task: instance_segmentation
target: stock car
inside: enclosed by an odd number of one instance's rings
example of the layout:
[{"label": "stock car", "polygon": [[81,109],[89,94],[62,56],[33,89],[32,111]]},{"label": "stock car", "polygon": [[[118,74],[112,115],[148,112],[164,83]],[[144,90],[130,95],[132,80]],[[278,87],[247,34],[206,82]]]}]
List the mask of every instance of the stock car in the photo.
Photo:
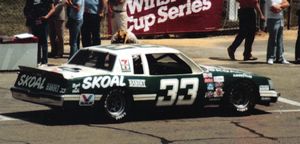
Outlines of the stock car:
[{"label": "stock car", "polygon": [[226,107],[230,111],[243,114],[251,112],[256,104],[266,104],[275,103],[279,97],[279,93],[274,90],[271,79],[248,72],[236,69],[232,69],[218,66],[210,66],[198,64],[178,50],[168,47],[152,45],[106,45],[104,46],[94,46],[81,49],[65,64],[57,66],[40,67],[36,68],[21,66],[17,79],[14,85],[11,89],[12,95],[15,99],[47,106],[63,108],[67,106],[82,107],[91,107],[97,109],[101,107],[104,109],[104,116],[114,121],[120,121],[125,120],[135,107],[135,104],[146,102],[154,107],[204,106],[213,103]]}]

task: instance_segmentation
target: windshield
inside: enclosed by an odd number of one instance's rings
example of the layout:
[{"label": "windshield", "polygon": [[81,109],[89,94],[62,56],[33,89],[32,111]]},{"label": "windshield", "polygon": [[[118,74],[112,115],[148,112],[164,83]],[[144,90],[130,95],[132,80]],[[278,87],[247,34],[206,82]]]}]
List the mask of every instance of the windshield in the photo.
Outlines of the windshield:
[{"label": "windshield", "polygon": [[87,50],[83,50],[82,48],[69,62],[69,64],[72,64],[84,66],[94,68],[110,71],[112,71],[116,58],[116,56],[106,52],[93,51]]}]

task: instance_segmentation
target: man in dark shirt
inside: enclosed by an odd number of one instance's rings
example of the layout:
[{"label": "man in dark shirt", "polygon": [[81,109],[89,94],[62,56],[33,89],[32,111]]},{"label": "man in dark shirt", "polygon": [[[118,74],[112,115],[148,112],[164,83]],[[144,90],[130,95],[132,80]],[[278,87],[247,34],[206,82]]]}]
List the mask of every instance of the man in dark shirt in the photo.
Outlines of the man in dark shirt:
[{"label": "man in dark shirt", "polygon": [[239,46],[243,41],[245,38],[245,47],[243,55],[244,57],[244,61],[251,60],[257,60],[257,58],[252,56],[251,51],[252,53],[252,45],[255,37],[256,29],[256,16],[255,9],[259,15],[261,19],[265,19],[265,18],[260,8],[258,0],[237,0],[240,4],[240,9],[238,10],[239,24],[239,30],[238,34],[233,42],[229,47],[227,50],[229,56],[231,60],[235,60],[235,56],[234,53]]},{"label": "man in dark shirt", "polygon": [[55,9],[53,0],[26,0],[26,3],[23,11],[26,18],[26,26],[28,26],[31,30],[32,34],[39,38],[38,45],[38,64],[44,65],[48,63],[48,45],[47,41],[48,29],[48,20],[50,16],[54,13]]}]

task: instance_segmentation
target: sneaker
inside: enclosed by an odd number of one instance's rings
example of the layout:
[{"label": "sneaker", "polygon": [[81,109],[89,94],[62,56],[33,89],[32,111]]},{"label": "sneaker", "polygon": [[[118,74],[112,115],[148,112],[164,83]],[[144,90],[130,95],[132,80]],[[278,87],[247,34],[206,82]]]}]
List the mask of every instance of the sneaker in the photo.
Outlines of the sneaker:
[{"label": "sneaker", "polygon": [[281,62],[281,64],[290,64],[290,62],[285,59],[284,58]]},{"label": "sneaker", "polygon": [[244,61],[251,60],[257,60],[259,58],[251,56],[249,57],[244,57]]},{"label": "sneaker", "polygon": [[228,55],[231,60],[237,60],[235,58],[234,51],[232,49],[228,48],[227,49]]},{"label": "sneaker", "polygon": [[267,64],[268,64],[272,65],[274,62],[275,61],[271,58],[267,60]]},{"label": "sneaker", "polygon": [[38,64],[38,67],[47,67],[49,65],[45,64]]}]

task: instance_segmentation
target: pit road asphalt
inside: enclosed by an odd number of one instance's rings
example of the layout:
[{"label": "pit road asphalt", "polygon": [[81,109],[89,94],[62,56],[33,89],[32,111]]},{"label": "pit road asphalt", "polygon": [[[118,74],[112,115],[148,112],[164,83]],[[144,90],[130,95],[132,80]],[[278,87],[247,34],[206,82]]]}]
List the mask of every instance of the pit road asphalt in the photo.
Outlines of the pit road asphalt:
[{"label": "pit road asphalt", "polygon": [[[51,110],[46,107],[19,101],[12,98],[9,89],[14,83],[17,76],[17,72],[0,72],[0,144],[84,144],[100,143],[125,144],[139,144],[143,143],[156,144],[171,144],[191,143],[200,144],[204,143],[215,144],[232,143],[236,144],[247,143],[256,144],[287,143],[296,144],[300,142],[300,74],[300,64],[294,64],[285,65],[279,64],[270,65],[266,64],[267,34],[261,34],[256,37],[253,47],[253,55],[259,58],[257,61],[242,61],[243,45],[239,47],[236,53],[237,61],[230,61],[228,57],[226,49],[234,39],[234,36],[222,36],[202,38],[186,38],[146,40],[140,40],[144,44],[158,44],[173,47],[183,52],[200,64],[217,65],[245,70],[269,77],[273,80],[274,86],[281,95],[279,102],[266,106],[257,105],[253,114],[249,116],[238,116],[227,113],[215,107],[210,107],[206,108],[200,113],[194,113],[189,110],[176,110],[175,112],[170,110],[144,110],[136,112],[131,120],[125,123],[115,124],[104,121],[99,114],[87,111],[70,111],[64,112]],[[284,33],[285,56],[289,60],[293,62],[296,37],[297,32],[294,30],[289,30]],[[65,58],[56,59],[50,58],[48,64],[55,65],[59,65],[67,61],[68,46],[66,46],[66,53]],[[103,44],[107,44],[110,42],[104,39]]]}]

